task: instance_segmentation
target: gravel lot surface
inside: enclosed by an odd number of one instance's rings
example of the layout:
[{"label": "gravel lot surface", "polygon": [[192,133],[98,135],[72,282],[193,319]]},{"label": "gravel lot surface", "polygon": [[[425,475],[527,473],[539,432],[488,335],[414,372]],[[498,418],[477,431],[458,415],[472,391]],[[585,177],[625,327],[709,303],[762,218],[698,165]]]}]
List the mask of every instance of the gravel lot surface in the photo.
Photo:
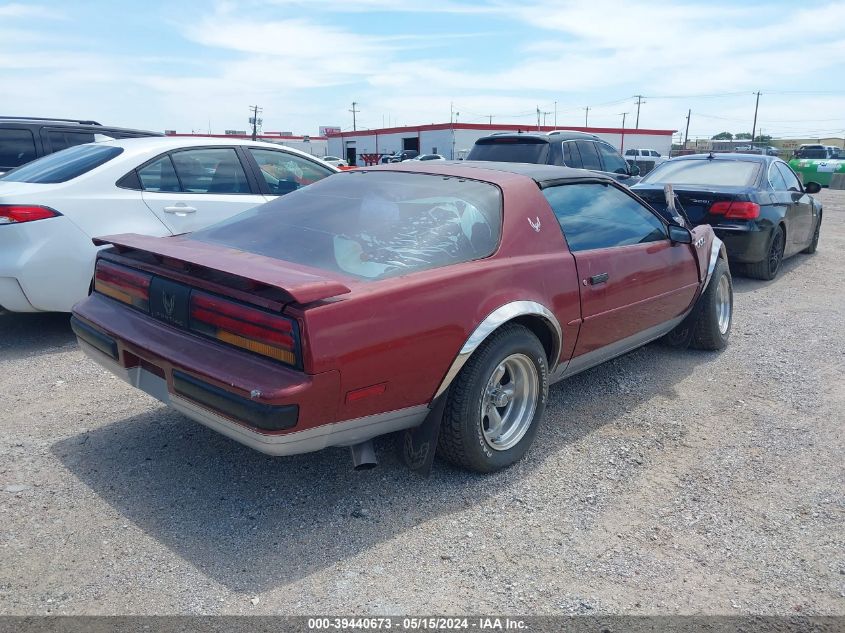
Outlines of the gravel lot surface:
[{"label": "gravel lot surface", "polygon": [[724,353],[673,350],[654,344],[553,387],[543,426],[527,459],[500,475],[475,476],[437,462],[429,480],[410,474],[397,460],[393,438],[378,443],[381,465],[375,470],[354,473],[346,448],[275,460],[254,452],[176,414],[98,368],[77,349],[65,315],[6,315],[0,320],[0,614],[191,614],[436,613],[845,614],[845,470],[843,463],[845,408],[845,192],[824,190],[825,217],[818,254],[789,259],[774,284],[735,278],[735,318],[730,346]]}]

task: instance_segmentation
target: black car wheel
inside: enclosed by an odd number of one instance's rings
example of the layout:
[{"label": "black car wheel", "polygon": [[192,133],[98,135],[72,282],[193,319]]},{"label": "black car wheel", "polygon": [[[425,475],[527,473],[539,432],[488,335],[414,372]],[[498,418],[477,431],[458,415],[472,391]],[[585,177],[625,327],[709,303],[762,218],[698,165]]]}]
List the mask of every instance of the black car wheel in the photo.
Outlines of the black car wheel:
[{"label": "black car wheel", "polygon": [[532,444],[545,408],[548,390],[548,368],[545,350],[536,336],[523,326],[514,324],[504,326],[489,337],[471,356],[451,385],[438,440],[437,454],[456,465],[481,473],[493,472],[509,466],[521,458]]},{"label": "black car wheel", "polygon": [[785,244],[785,234],[782,226],[778,225],[773,235],[768,252],[767,258],[762,261],[746,265],[746,271],[749,276],[754,278],[768,281],[774,279],[777,275],[783,259]]},{"label": "black car wheel", "polygon": [[808,254],[812,254],[816,252],[819,240],[820,234],[820,228],[822,220],[822,216],[823,215],[819,214],[814,233],[813,238],[809,246],[801,252]]},{"label": "black car wheel", "polygon": [[706,290],[699,299],[696,308],[698,315],[693,329],[691,345],[695,348],[709,350],[721,350],[727,346],[732,323],[733,297],[732,280],[727,262],[719,257]]}]

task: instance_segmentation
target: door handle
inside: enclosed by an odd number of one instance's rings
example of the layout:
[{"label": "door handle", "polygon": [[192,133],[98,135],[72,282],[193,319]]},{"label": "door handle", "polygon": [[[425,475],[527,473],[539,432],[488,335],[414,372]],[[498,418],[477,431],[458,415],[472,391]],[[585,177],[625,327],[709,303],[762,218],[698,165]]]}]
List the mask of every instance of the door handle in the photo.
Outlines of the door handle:
[{"label": "door handle", "polygon": [[590,285],[596,285],[604,283],[608,281],[609,277],[609,273],[600,273],[589,278]]},{"label": "door handle", "polygon": [[177,205],[173,206],[167,206],[163,208],[163,212],[174,214],[185,214],[194,213],[198,210],[196,208],[185,205]]}]

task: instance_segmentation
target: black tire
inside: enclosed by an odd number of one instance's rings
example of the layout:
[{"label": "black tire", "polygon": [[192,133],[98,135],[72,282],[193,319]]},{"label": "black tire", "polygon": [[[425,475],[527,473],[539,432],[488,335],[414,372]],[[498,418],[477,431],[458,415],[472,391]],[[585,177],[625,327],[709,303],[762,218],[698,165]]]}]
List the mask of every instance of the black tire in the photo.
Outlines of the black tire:
[{"label": "black tire", "polygon": [[763,261],[746,264],[745,271],[748,276],[754,278],[769,281],[774,279],[777,275],[783,260],[783,256],[785,245],[785,233],[782,226],[778,225],[772,236],[769,246],[767,257]]},{"label": "black tire", "polygon": [[813,238],[809,246],[802,251],[802,253],[809,254],[814,254],[817,250],[817,248],[820,236],[820,228],[822,221],[822,216],[820,212],[817,222],[814,233]]},{"label": "black tire", "polygon": [[[437,454],[456,465],[479,473],[491,473],[507,467],[520,459],[532,444],[546,405],[548,390],[548,364],[544,348],[536,336],[525,327],[517,324],[508,324],[491,334],[469,359],[451,385],[439,435]],[[533,415],[529,418],[526,412],[521,428],[527,427],[514,446],[496,451],[485,436],[485,417],[482,413],[482,407],[487,397],[487,387],[497,368],[511,358],[518,358],[528,370],[532,367],[536,378]]]},{"label": "black tire", "polygon": [[[705,292],[699,299],[695,309],[698,313],[698,317],[695,323],[692,335],[691,346],[698,349],[711,350],[721,350],[727,346],[732,324],[733,302],[733,291],[732,280],[728,266],[724,259],[719,258],[714,269],[712,276]],[[726,327],[724,321],[720,317],[723,313],[723,303],[727,300],[728,309]]]}]

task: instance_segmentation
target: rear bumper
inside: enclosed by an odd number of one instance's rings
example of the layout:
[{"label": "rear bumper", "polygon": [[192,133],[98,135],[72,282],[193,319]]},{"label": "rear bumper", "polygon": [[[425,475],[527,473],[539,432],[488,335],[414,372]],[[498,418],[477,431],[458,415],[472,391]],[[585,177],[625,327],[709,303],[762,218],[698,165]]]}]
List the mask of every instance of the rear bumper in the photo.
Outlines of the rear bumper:
[{"label": "rear bumper", "polygon": [[319,450],[326,447],[355,444],[383,434],[416,426],[422,422],[429,409],[424,405],[343,421],[335,420],[340,391],[339,371],[310,375],[185,334],[126,309],[117,309],[110,300],[95,294],[75,307],[72,326],[84,352],[107,370],[192,419],[258,451],[273,455],[288,455]]},{"label": "rear bumper", "polygon": [[766,259],[772,234],[772,229],[749,224],[747,225],[728,225],[724,226],[716,225],[712,227],[715,234],[724,242],[730,262],[749,263],[759,262]]}]

